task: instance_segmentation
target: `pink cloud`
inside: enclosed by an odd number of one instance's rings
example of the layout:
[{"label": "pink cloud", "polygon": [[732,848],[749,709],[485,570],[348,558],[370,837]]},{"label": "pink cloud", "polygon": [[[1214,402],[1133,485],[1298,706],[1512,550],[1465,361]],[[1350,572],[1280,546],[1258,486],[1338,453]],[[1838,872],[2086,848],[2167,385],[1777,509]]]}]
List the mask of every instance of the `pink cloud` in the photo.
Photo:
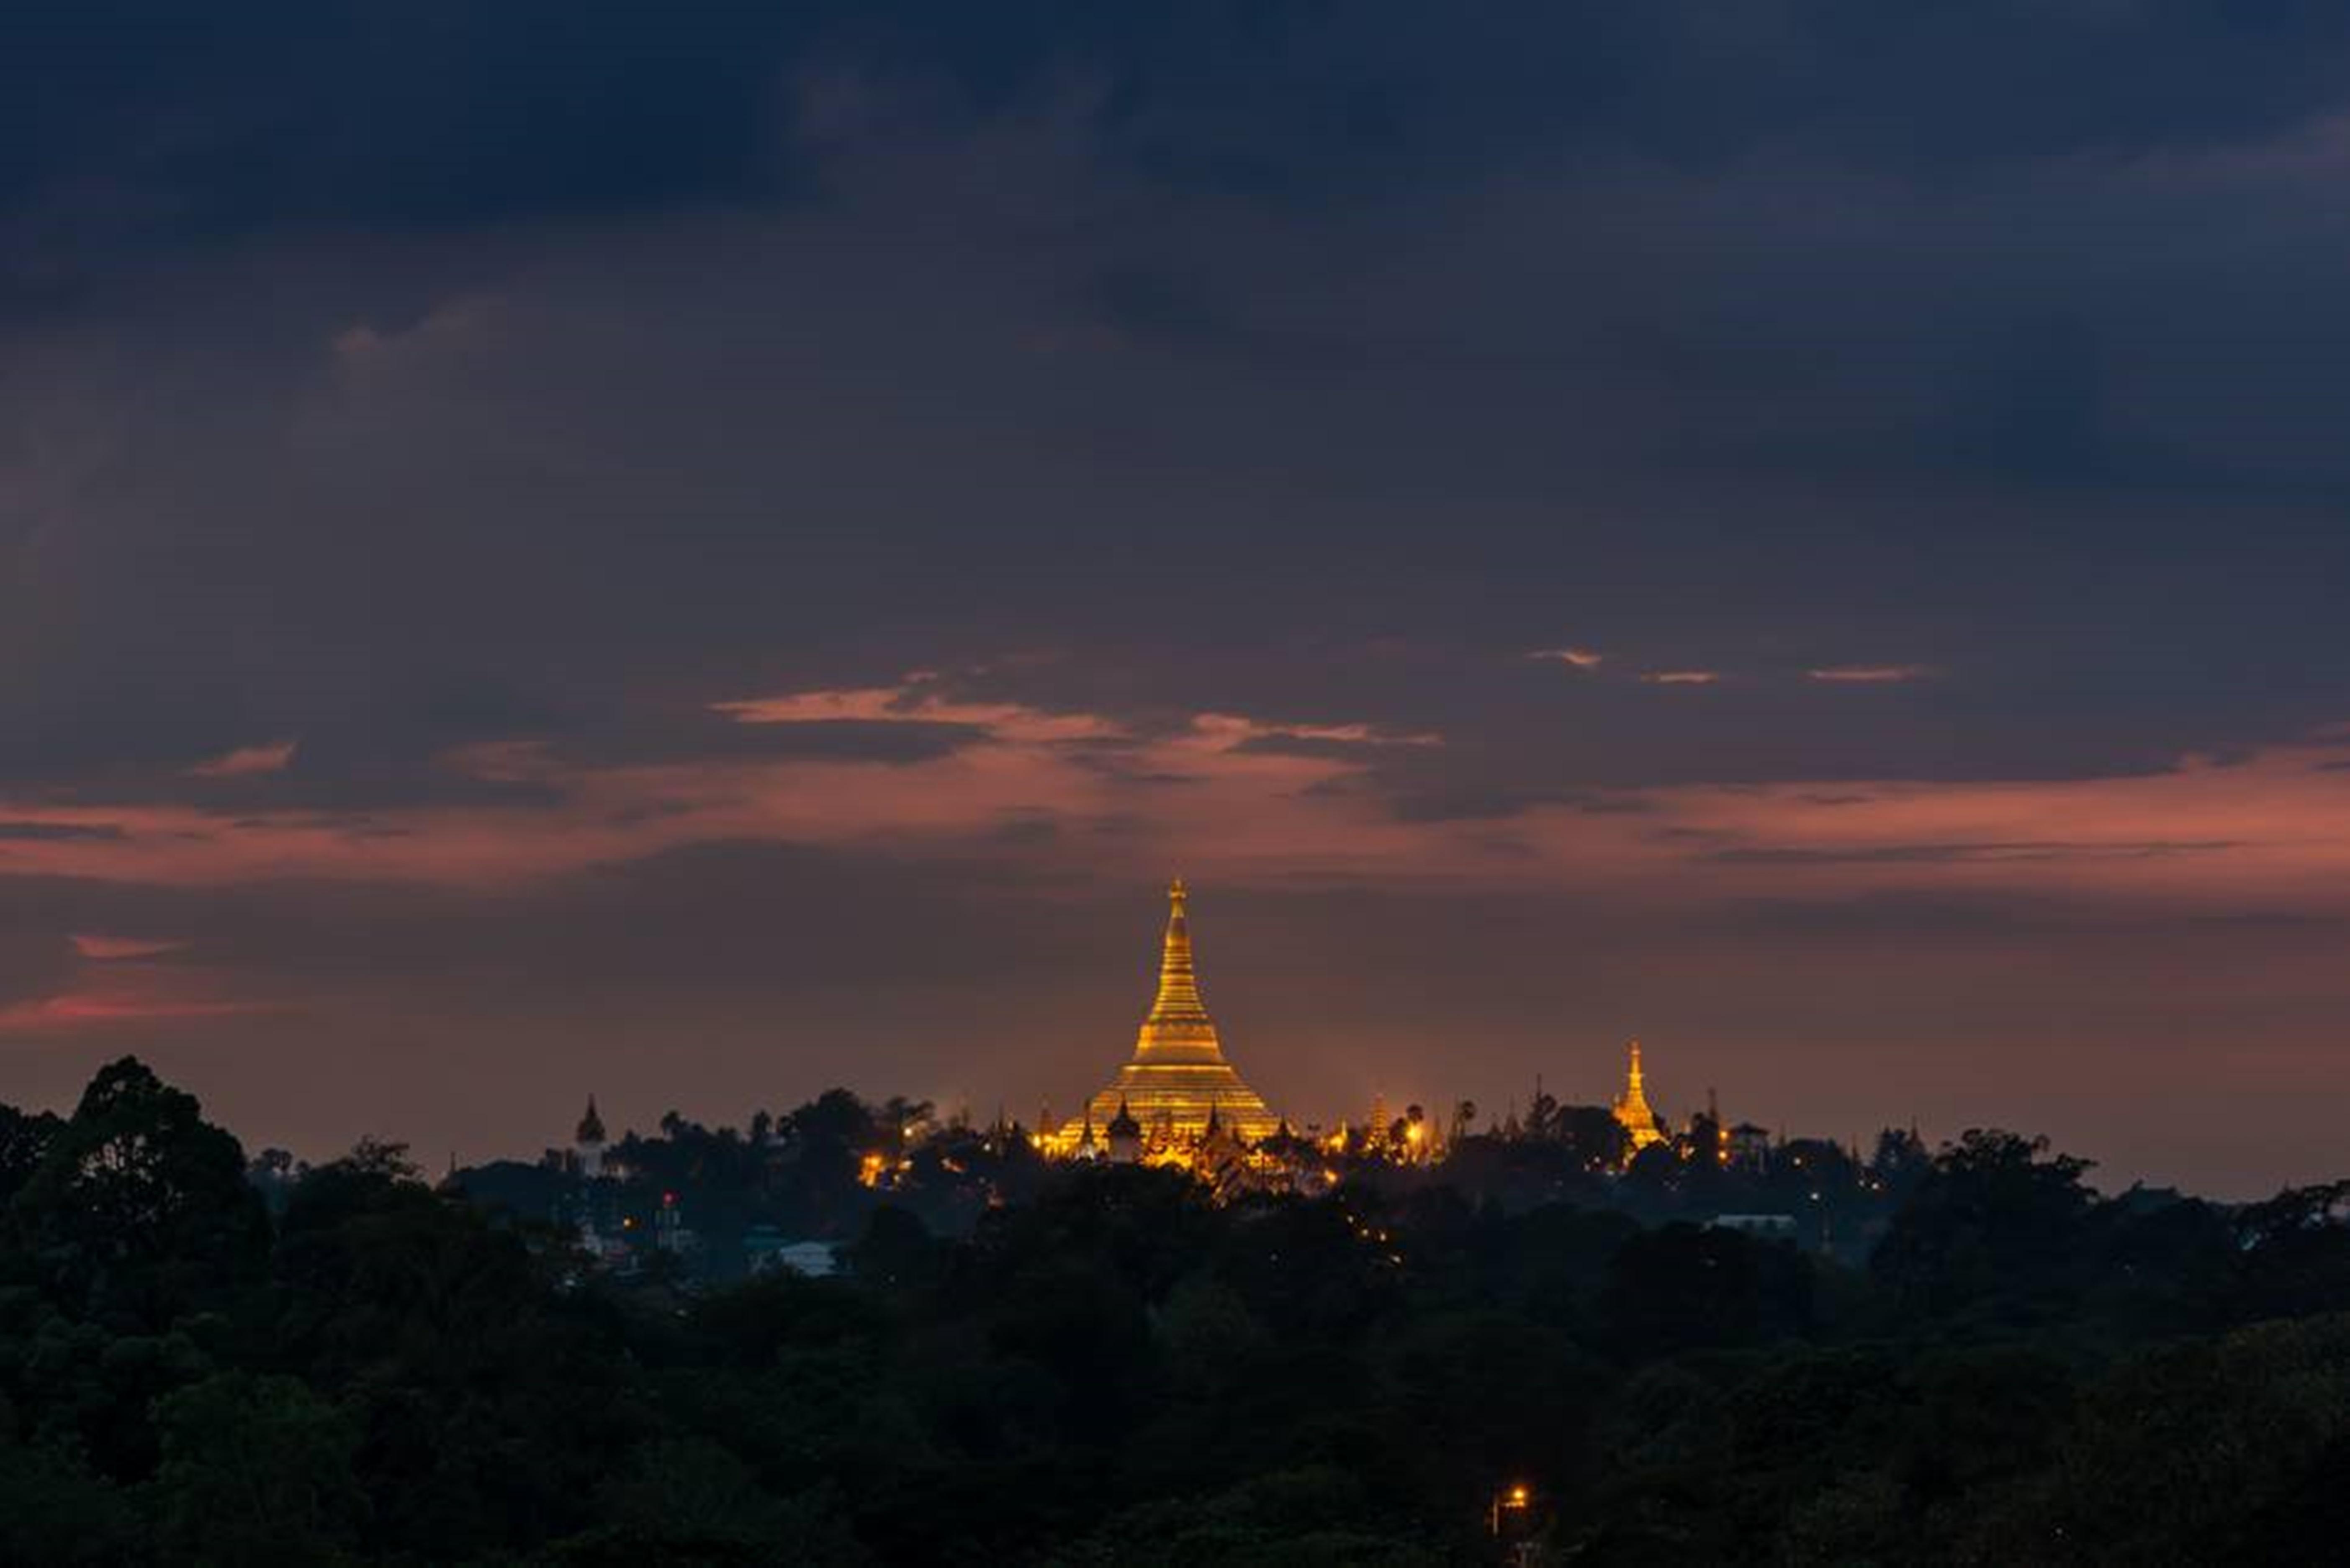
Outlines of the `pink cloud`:
[{"label": "pink cloud", "polygon": [[[1617,840],[1603,850],[1586,814],[1542,807],[1534,835],[1557,858],[1592,855],[1591,875],[1616,862],[1632,871],[1619,893],[1627,898],[1845,897],[1893,888],[1929,888],[2118,900],[2137,908],[2272,908],[2350,913],[2350,778],[2338,744],[2273,747],[2231,767],[2188,757],[2171,771],[2125,777],[1983,783],[1879,781],[1831,792],[1814,784],[1681,786],[1631,792],[1649,854]],[[1702,884],[1688,886],[1691,869],[1702,869]]]},{"label": "pink cloud", "polygon": [[95,961],[134,960],[164,954],[182,950],[188,945],[182,940],[141,939],[90,933],[75,933],[69,939],[81,958]]},{"label": "pink cloud", "polygon": [[1596,669],[1604,660],[1604,655],[1595,650],[1578,647],[1566,647],[1558,649],[1534,650],[1526,656],[1533,659],[1560,662],[1579,670]]},{"label": "pink cloud", "polygon": [[297,744],[296,741],[288,740],[237,748],[186,769],[192,776],[213,778],[230,778],[268,774],[283,771],[294,758]]},{"label": "pink cloud", "polygon": [[248,1014],[276,1011],[270,1004],[249,1002],[153,1002],[94,994],[76,993],[0,1008],[0,1032],[32,1032],[88,1027],[94,1025]]},{"label": "pink cloud", "polygon": [[161,970],[130,965],[92,971],[88,981],[65,992],[0,1006],[0,1034],[36,1034],[82,1031],[120,1024],[148,1023],[283,1012],[285,1004],[218,994],[215,981],[197,971],[181,969]]},{"label": "pink cloud", "polygon": [[[1367,758],[1252,747],[1268,737],[1344,741],[1369,754],[1388,746],[1434,746],[1441,738],[1356,723],[1274,723],[1234,714],[1202,714],[1178,727],[1140,734],[1103,715],[957,700],[920,686],[813,691],[718,704],[739,722],[769,724],[846,720],[958,724],[977,732],[973,742],[919,763],[829,759],[704,761],[581,768],[531,739],[478,744],[442,755],[440,765],[473,777],[559,785],[560,806],[529,811],[468,805],[419,805],[349,821],[295,811],[251,811],[232,823],[195,806],[162,803],[107,810],[108,842],[28,838],[9,846],[12,868],[173,883],[322,877],[494,886],[715,838],[764,837],[832,844],[885,840],[912,849],[928,838],[970,838],[1016,816],[1052,815],[1095,821],[1133,816],[1135,777],[1183,778],[1201,786],[1155,801],[1150,829],[1126,836],[1140,854],[1196,834],[1239,847],[1260,840],[1262,851],[1305,841],[1320,824],[1335,847],[1378,815],[1367,801],[1340,809],[1312,804],[1315,787],[1366,771]],[[26,821],[68,825],[98,821],[88,809],[30,805],[15,814]]]},{"label": "pink cloud", "polygon": [[[1393,748],[1440,746],[1442,738],[1337,719],[1290,723],[1217,711],[1143,731],[1100,714],[961,700],[923,683],[784,694],[721,704],[739,722],[770,724],[854,719],[969,726],[971,742],[918,762],[770,757],[583,767],[531,741],[474,746],[441,759],[457,772],[555,785],[546,808],[418,805],[353,822],[286,811],[226,820],[192,806],[158,805],[105,812],[119,839],[28,836],[7,846],[11,869],[187,885],[293,878],[435,883],[494,889],[696,843],[738,838],[1041,859],[1064,857],[1085,877],[1154,880],[1175,864],[1204,881],[1378,880],[1468,887],[1573,886],[1627,907],[1686,908],[1757,898],[1841,898],[1888,888],[2018,892],[2197,908],[2350,910],[2350,736],[2272,748],[2225,768],[2195,759],[2146,776],[2003,783],[1848,780],[1617,789],[1604,801],[1535,805],[1501,821],[1403,820],[1393,811],[1376,771]],[[10,805],[11,816],[65,825],[99,820],[86,808]],[[83,938],[91,960],[150,956],[135,938]],[[1045,819],[1074,828],[1056,839],[997,836],[1003,825]],[[1345,742],[1322,748],[1254,744],[1281,738]]]},{"label": "pink cloud", "polygon": [[1679,686],[1703,686],[1716,684],[1721,677],[1715,670],[1690,669],[1659,670],[1645,672],[1639,677],[1642,681],[1652,684]]},{"label": "pink cloud", "polygon": [[743,723],[772,724],[847,720],[958,724],[985,729],[998,741],[1023,742],[1087,741],[1118,736],[1124,732],[1113,722],[1093,714],[1047,711],[1014,703],[957,701],[931,690],[929,680],[910,680],[909,684],[894,687],[817,691],[769,698],[715,702],[711,709]]}]

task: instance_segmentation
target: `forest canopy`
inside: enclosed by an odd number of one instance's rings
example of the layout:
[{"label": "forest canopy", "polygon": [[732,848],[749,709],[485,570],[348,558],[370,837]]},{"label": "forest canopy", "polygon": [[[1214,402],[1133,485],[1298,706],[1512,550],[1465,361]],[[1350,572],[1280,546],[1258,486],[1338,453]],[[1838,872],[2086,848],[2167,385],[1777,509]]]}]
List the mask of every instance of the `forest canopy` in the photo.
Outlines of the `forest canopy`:
[{"label": "forest canopy", "polygon": [[[69,1116],[0,1108],[0,1561],[50,1563],[1487,1563],[1519,1546],[1557,1563],[2200,1563],[2290,1560],[2350,1524],[2337,1480],[2350,1462],[2350,1256],[2339,1184],[2234,1208],[2162,1192],[2097,1193],[2084,1164],[2017,1134],[1974,1130],[1919,1162],[1866,1258],[1617,1207],[1447,1184],[1347,1181],[1327,1197],[1216,1193],[1180,1171],[1056,1166],[961,1229],[881,1197],[858,1208],[835,1278],[775,1272],[733,1282],[598,1268],[571,1231],[424,1179],[399,1147],[370,1143],[314,1168],[254,1158],[189,1096],[129,1058],[103,1068]],[[811,1127],[864,1106],[846,1095],[812,1103]],[[858,1184],[854,1163],[806,1180]]]}]

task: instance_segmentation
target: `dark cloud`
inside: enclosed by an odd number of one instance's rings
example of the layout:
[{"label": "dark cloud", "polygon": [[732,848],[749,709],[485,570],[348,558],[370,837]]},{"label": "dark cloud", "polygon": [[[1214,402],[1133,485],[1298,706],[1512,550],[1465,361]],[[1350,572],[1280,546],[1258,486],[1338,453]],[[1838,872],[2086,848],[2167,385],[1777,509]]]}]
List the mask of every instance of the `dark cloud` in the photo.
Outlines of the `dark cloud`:
[{"label": "dark cloud", "polygon": [[[795,72],[861,72],[920,86],[931,113],[983,119],[1073,76],[1096,85],[1091,128],[1139,177],[1299,200],[1556,143],[1630,150],[1679,163],[1720,164],[1772,143],[1815,146],[1911,171],[1960,169],[2024,158],[2128,153],[2262,140],[2321,113],[2338,99],[2345,23],[2324,5],[1999,5],[1966,16],[1800,0],[1743,7],[1501,5],[1461,18],[1397,2],[1337,11],[1314,4],[1097,6],[1068,0],[976,12],[934,4],[566,7],[533,0],[487,13],[446,0],[408,6],[394,19],[349,4],[247,5],[201,18],[150,0],[16,10],[5,33],[13,156],[0,174],[20,201],[89,186],[110,192],[148,226],[201,234],[287,218],[442,223],[788,196],[809,179],[783,98]],[[844,92],[814,132],[886,114]]]},{"label": "dark cloud", "polygon": [[1480,783],[1471,778],[1430,787],[1408,786],[1392,800],[1392,808],[1400,821],[1433,823],[1511,817],[1540,805],[1565,805],[1579,812],[1598,815],[1639,815],[1656,810],[1654,800],[1630,794],[1612,794],[1570,788],[1544,789]]},{"label": "dark cloud", "polygon": [[636,763],[737,761],[817,761],[906,764],[934,761],[986,739],[984,727],[968,723],[927,720],[806,720],[785,723],[746,723],[719,714],[691,711],[640,714],[567,734],[550,747],[550,753],[562,761],[593,767]]},{"label": "dark cloud", "polygon": [[92,5],[16,9],[5,27],[6,99],[15,107],[3,185],[21,200],[91,201],[107,192],[123,228],[202,239],[265,223],[302,220],[442,223],[736,198],[785,184],[791,172],[770,119],[779,73],[806,39],[811,18],[806,8],[604,6],[585,10],[531,2],[490,12],[431,2],[388,19],[359,5],[256,4],[201,16],[150,0],[104,0]]},{"label": "dark cloud", "polygon": [[1248,736],[1230,748],[1240,754],[1290,756],[1363,762],[1376,759],[1400,745],[1413,744],[1409,740],[1372,735],[1334,735],[1279,731]]}]

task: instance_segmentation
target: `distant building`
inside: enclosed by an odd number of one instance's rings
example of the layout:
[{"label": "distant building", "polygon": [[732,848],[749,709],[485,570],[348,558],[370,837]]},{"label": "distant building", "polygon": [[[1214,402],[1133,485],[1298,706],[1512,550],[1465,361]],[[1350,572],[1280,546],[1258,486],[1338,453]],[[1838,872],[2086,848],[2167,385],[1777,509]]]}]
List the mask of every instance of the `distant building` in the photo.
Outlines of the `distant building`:
[{"label": "distant building", "polygon": [[774,1272],[780,1267],[780,1253],[788,1243],[776,1227],[764,1222],[749,1226],[743,1232],[742,1245],[747,1272],[754,1276]]},{"label": "distant building", "polygon": [[613,1269],[625,1268],[633,1259],[633,1249],[624,1234],[600,1228],[592,1216],[582,1219],[578,1226],[579,1245],[598,1264]]},{"label": "distant building", "polygon": [[831,1243],[814,1241],[789,1241],[771,1224],[754,1225],[744,1234],[743,1243],[747,1271],[754,1276],[787,1272],[809,1278],[827,1278],[839,1272],[837,1248]]},{"label": "distant building", "polygon": [[804,1241],[784,1245],[776,1253],[777,1263],[783,1269],[807,1278],[828,1278],[838,1272],[837,1252],[832,1244],[819,1241]]},{"label": "distant building", "polygon": [[1138,1162],[1143,1154],[1143,1130],[1126,1100],[1121,1096],[1115,1115],[1107,1125],[1107,1157],[1113,1163],[1131,1165]]},{"label": "distant building", "polygon": [[582,1179],[594,1180],[604,1175],[604,1153],[607,1141],[607,1133],[591,1093],[585,1112],[576,1129],[573,1152],[576,1171]]},{"label": "distant building", "polygon": [[1154,1003],[1139,1033],[1132,1055],[1115,1079],[1085,1104],[1082,1118],[1044,1132],[1036,1143],[1049,1154],[1066,1157],[1077,1151],[1088,1123],[1109,1123],[1117,1114],[1152,1128],[1153,1154],[1193,1148],[1207,1136],[1211,1125],[1251,1146],[1274,1134],[1278,1119],[1223,1056],[1217,1027],[1205,1009],[1198,985],[1188,924],[1187,888],[1179,877],[1169,888],[1170,911],[1163,937],[1159,981]]},{"label": "distant building", "polygon": [[1202,1166],[1210,1168],[1245,1158],[1245,1149],[1237,1135],[1222,1123],[1216,1110],[1211,1106],[1199,1150]]},{"label": "distant building", "polygon": [[1732,1127],[1728,1133],[1728,1152],[1731,1163],[1741,1168],[1760,1170],[1766,1165],[1772,1145],[1772,1136],[1768,1128],[1748,1122]]},{"label": "distant building", "polygon": [[1784,1214],[1721,1214],[1709,1222],[1711,1228],[1734,1231],[1756,1237],[1793,1239],[1796,1233],[1796,1220],[1793,1216]]},{"label": "distant building", "polygon": [[1628,1063],[1626,1087],[1610,1107],[1616,1119],[1626,1129],[1634,1153],[1665,1139],[1666,1134],[1645,1096],[1641,1045],[1637,1038],[1628,1042]]},{"label": "distant building", "polygon": [[682,1207],[676,1192],[663,1192],[653,1216],[653,1246],[658,1250],[682,1256],[700,1250],[700,1238],[683,1223]]}]

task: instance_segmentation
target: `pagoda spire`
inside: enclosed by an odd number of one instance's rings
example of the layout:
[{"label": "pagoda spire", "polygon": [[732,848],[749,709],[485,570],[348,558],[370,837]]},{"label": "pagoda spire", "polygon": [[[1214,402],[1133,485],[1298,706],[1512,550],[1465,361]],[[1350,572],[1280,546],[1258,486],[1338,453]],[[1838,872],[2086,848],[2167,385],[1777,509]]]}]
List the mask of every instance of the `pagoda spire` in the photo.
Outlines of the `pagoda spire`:
[{"label": "pagoda spire", "polygon": [[1628,1133],[1634,1150],[1662,1140],[1662,1131],[1656,1116],[1646,1097],[1640,1041],[1635,1038],[1627,1042],[1628,1060],[1626,1088],[1614,1104],[1613,1114]]},{"label": "pagoda spire", "polygon": [[1153,1023],[1208,1022],[1208,1016],[1198,986],[1187,916],[1187,888],[1179,876],[1169,886],[1170,910],[1162,943],[1162,959],[1158,992],[1148,1021]]},{"label": "pagoda spire", "polygon": [[[1211,1128],[1253,1145],[1274,1132],[1277,1119],[1223,1057],[1217,1027],[1201,1001],[1189,927],[1187,888],[1179,877],[1167,889],[1169,907],[1162,938],[1159,982],[1149,1012],[1137,1033],[1133,1054],[1116,1079],[1089,1100],[1086,1109],[1098,1125],[1114,1117],[1149,1132],[1160,1144],[1198,1142]],[[1069,1137],[1082,1130],[1072,1123]]]}]

